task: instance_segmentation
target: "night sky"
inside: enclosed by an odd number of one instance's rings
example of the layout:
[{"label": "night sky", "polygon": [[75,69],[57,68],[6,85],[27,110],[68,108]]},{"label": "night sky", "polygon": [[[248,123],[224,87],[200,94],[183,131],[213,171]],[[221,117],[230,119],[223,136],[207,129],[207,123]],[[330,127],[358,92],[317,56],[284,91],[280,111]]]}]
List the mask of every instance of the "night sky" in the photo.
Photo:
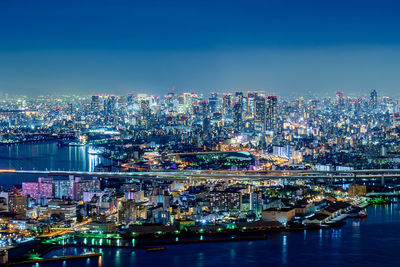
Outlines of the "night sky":
[{"label": "night sky", "polygon": [[177,91],[195,91],[199,92],[245,90],[262,90],[279,95],[330,94],[339,89],[349,95],[366,94],[374,87],[380,93],[395,96],[400,96],[400,3],[396,1],[366,1],[336,0],[302,1],[298,0],[254,1],[92,1],[39,1],[0,0],[0,91],[4,93],[25,93],[32,94],[55,93],[113,93],[120,94],[133,91],[160,94],[172,87]]}]

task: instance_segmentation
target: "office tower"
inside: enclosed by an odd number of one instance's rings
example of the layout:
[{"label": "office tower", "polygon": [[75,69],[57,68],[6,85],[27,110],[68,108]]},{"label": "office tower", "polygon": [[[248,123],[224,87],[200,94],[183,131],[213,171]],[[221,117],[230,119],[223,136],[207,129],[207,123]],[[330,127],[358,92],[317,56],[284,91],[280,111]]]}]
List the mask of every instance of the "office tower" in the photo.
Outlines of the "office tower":
[{"label": "office tower", "polygon": [[270,131],[274,130],[276,127],[277,106],[277,97],[275,96],[269,96],[267,97],[266,112],[266,129]]},{"label": "office tower", "polygon": [[206,117],[203,120],[203,131],[206,136],[208,136],[210,133],[211,127],[210,122],[210,118]]},{"label": "office tower", "polygon": [[69,116],[71,116],[73,112],[73,104],[71,102],[67,102],[66,107],[66,114]]},{"label": "office tower", "polygon": [[259,94],[258,92],[254,91],[249,91],[247,96],[248,106],[248,113],[249,115],[253,115],[255,112],[255,99]]},{"label": "office tower", "polygon": [[358,115],[359,114],[361,113],[362,109],[362,100],[363,99],[359,98],[358,99],[354,101],[354,114]]},{"label": "office tower", "polygon": [[140,112],[142,116],[146,118],[150,116],[151,115],[150,104],[149,100],[141,100],[140,103]]},{"label": "office tower", "polygon": [[255,98],[254,102],[255,108],[254,117],[254,121],[260,123],[264,123],[265,121],[265,100],[263,97],[259,97],[259,96]]},{"label": "office tower", "polygon": [[210,98],[209,99],[209,104],[210,112],[213,113],[217,112],[218,110],[218,97],[217,93],[213,92],[215,93],[212,93]]},{"label": "office tower", "polygon": [[225,116],[229,115],[231,108],[231,95],[229,94],[225,94],[223,97],[223,115]]},{"label": "office tower", "polygon": [[242,124],[242,103],[236,102],[233,107],[234,122],[235,128],[235,132],[238,133],[240,132]]},{"label": "office tower", "polygon": [[200,114],[203,116],[208,116],[209,114],[209,104],[207,100],[203,100],[202,102],[201,100],[199,104],[200,108]]},{"label": "office tower", "polygon": [[237,102],[238,102],[242,104],[243,98],[243,92],[239,91],[238,90],[235,94],[236,103]]},{"label": "office tower", "polygon": [[167,105],[167,110],[169,113],[173,112],[174,108],[174,92],[169,92],[166,97]]},{"label": "office tower", "polygon": [[345,103],[344,102],[344,96],[342,91],[337,91],[336,94],[338,108],[340,109],[344,108]]},{"label": "office tower", "polygon": [[133,94],[128,94],[127,98],[126,99],[127,105],[129,106],[133,104],[134,103],[134,99],[135,99]]},{"label": "office tower", "polygon": [[304,99],[302,96],[301,98],[297,98],[296,101],[295,105],[297,110],[298,115],[302,117],[303,116],[305,111],[304,104]]},{"label": "office tower", "polygon": [[370,94],[370,104],[371,110],[373,110],[377,109],[378,104],[378,100],[377,91],[374,89],[373,89]]},{"label": "office tower", "polygon": [[183,94],[184,102],[184,112],[182,113],[189,114],[193,114],[193,102],[196,102],[197,105],[197,101],[193,101],[196,99],[196,95],[191,93],[185,93]]},{"label": "office tower", "polygon": [[116,97],[114,96],[108,96],[104,101],[104,114],[107,122],[108,121],[112,121],[113,117],[115,113],[116,101]]},{"label": "office tower", "polygon": [[94,113],[98,113],[100,110],[100,103],[99,96],[97,95],[92,95],[91,106],[91,112]]}]

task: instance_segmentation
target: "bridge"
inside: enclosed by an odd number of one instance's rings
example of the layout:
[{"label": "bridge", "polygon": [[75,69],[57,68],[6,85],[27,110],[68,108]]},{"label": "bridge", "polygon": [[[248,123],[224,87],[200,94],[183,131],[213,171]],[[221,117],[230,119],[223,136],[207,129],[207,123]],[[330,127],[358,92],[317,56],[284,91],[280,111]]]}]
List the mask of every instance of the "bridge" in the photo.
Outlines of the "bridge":
[{"label": "bridge", "polygon": [[248,181],[263,181],[279,179],[322,180],[326,180],[332,182],[338,179],[345,181],[355,181],[359,180],[368,181],[374,181],[379,180],[383,186],[386,180],[390,179],[395,180],[400,177],[400,169],[376,169],[362,170],[330,171],[306,170],[284,170],[252,171],[248,170],[244,171],[220,170],[191,170],[169,171],[128,172],[98,172],[76,171],[30,170],[0,169],[0,174],[25,174],[49,176],[67,176],[90,177],[117,179],[157,180],[175,180],[179,181],[208,180],[225,180]]}]

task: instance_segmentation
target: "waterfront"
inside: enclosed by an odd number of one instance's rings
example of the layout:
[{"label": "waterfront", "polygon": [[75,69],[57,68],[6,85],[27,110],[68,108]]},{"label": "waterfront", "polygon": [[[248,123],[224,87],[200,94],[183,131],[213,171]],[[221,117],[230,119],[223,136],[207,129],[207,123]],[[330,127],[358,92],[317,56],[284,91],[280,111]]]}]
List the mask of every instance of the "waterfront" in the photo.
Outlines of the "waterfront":
[{"label": "waterfront", "polygon": [[[9,169],[48,170],[68,170],[93,171],[95,166],[100,163],[109,164],[109,161],[98,155],[88,154],[88,146],[58,146],[56,141],[49,141],[51,142],[28,143],[19,144],[4,146],[0,146],[0,169]],[[0,185],[7,186],[21,183],[24,181],[36,181],[38,176],[32,175],[12,175],[2,174],[0,177]]]},{"label": "waterfront", "polygon": [[[164,266],[184,266],[190,264],[199,266],[258,265],[263,264],[273,266],[283,265],[288,266],[319,266],[323,265],[332,266],[398,266],[397,254],[400,249],[399,235],[400,231],[400,209],[398,203],[386,205],[378,205],[367,208],[368,216],[365,220],[355,219],[348,219],[346,225],[340,228],[332,228],[324,230],[312,230],[269,234],[267,240],[260,241],[215,243],[168,246],[168,250],[151,253],[141,250],[106,248],[101,249],[69,248],[55,250],[48,253],[46,257],[78,254],[87,251],[103,252],[102,266],[156,266],[161,264],[155,259],[162,258]],[[99,266],[98,260],[90,259],[59,263],[50,263],[42,264],[38,266],[71,266],[75,265],[84,266]]]}]

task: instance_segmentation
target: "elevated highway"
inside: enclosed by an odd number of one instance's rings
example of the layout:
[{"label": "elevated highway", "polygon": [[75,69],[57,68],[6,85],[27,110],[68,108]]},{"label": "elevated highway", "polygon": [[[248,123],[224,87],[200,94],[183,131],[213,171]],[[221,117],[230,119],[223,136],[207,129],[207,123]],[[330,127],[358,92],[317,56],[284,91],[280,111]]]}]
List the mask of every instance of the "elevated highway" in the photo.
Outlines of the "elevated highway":
[{"label": "elevated highway", "polygon": [[386,179],[395,179],[400,178],[400,169],[381,169],[359,170],[337,171],[296,170],[255,171],[231,171],[225,170],[221,171],[215,170],[192,170],[170,171],[129,172],[97,172],[75,171],[62,171],[40,170],[26,170],[0,169],[0,174],[11,174],[15,175],[22,174],[26,174],[48,176],[53,177],[60,176],[96,177],[101,178],[124,179],[153,180],[180,180],[184,181],[195,180],[222,180],[227,179],[231,180],[258,181],[277,179],[295,179],[314,180],[325,179],[330,180],[334,179],[357,180],[362,179],[373,180],[380,179],[383,184]]}]

